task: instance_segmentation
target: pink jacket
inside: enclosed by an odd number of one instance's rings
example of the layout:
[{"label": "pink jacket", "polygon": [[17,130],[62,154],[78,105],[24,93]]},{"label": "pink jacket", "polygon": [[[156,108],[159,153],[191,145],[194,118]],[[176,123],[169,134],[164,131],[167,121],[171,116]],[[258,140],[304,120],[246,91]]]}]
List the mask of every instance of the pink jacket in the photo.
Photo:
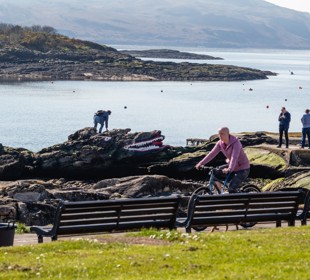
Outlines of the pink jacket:
[{"label": "pink jacket", "polygon": [[240,140],[236,137],[230,134],[229,139],[229,143],[227,146],[223,141],[219,140],[214,147],[199,163],[199,164],[204,165],[209,162],[220,152],[224,154],[227,159],[227,163],[229,164],[229,168],[228,166],[230,172],[234,172],[250,168],[250,164],[248,159],[242,147]]}]

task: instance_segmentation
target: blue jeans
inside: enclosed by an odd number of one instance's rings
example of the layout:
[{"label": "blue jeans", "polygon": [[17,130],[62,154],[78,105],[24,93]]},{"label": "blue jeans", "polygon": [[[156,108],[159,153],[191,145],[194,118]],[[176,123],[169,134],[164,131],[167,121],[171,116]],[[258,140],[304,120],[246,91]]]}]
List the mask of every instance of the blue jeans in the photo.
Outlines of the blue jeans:
[{"label": "blue jeans", "polygon": [[250,172],[250,169],[243,169],[245,170],[236,171],[238,172],[233,172],[231,181],[230,182],[228,191],[230,192],[228,193],[235,193],[239,191],[239,188],[241,184],[248,176]]},{"label": "blue jeans", "polygon": [[308,145],[310,149],[310,127],[306,127],[308,128],[302,128],[302,147],[303,149],[305,147],[306,135],[308,139]]},{"label": "blue jeans", "polygon": [[104,126],[105,120],[106,119],[99,116],[94,116],[94,128],[98,129],[97,128],[97,125],[100,124],[99,131],[99,133],[101,133]]}]

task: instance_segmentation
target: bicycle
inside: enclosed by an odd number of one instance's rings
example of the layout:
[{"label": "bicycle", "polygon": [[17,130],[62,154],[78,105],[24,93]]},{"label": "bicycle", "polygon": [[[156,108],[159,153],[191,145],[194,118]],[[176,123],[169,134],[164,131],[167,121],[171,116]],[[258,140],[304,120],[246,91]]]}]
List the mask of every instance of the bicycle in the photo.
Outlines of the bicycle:
[{"label": "bicycle", "polygon": [[[211,195],[218,194],[222,195],[223,194],[228,193],[228,186],[230,178],[232,174],[228,173],[224,181],[216,177],[215,173],[220,171],[228,166],[229,165],[221,165],[223,166],[213,167],[202,167],[201,170],[209,170],[208,176],[209,175],[210,176],[209,180],[206,184],[206,186],[200,187],[193,192],[192,195]],[[237,191],[238,192],[262,192],[259,188],[254,185],[245,183],[246,184],[243,183]],[[253,227],[256,223],[241,223],[240,225],[245,228]],[[201,231],[207,228],[207,227],[195,227],[193,228],[197,231]]]},{"label": "bicycle", "polygon": [[[201,170],[209,170],[208,174],[210,177],[209,181],[207,182],[206,186],[200,187],[191,194],[202,195],[223,194],[227,192],[228,192],[228,185],[230,178],[232,174],[228,173],[225,179],[226,180],[222,180],[217,177],[216,177],[215,173],[220,171],[228,166],[229,165],[221,165],[223,166],[213,167],[204,167],[206,166],[201,167]],[[255,185],[249,184],[244,185],[244,183],[243,183],[237,192],[261,192],[261,190],[257,187]]]}]

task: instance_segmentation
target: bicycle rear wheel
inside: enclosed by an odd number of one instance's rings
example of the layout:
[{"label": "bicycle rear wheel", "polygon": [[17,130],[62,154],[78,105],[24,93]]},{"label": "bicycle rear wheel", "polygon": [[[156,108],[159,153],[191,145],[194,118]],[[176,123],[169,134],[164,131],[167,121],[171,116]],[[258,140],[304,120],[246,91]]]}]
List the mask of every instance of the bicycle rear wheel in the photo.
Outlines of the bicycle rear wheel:
[{"label": "bicycle rear wheel", "polygon": [[[248,184],[241,188],[241,192],[248,192],[246,193],[253,192],[258,193],[262,191],[257,187],[254,185]],[[249,222],[247,223],[241,223],[240,225],[244,228],[249,228],[254,226],[255,224],[256,226],[256,222]]]},{"label": "bicycle rear wheel", "polygon": [[248,184],[241,188],[241,192],[254,192],[258,193],[262,191],[256,186],[251,184]]}]

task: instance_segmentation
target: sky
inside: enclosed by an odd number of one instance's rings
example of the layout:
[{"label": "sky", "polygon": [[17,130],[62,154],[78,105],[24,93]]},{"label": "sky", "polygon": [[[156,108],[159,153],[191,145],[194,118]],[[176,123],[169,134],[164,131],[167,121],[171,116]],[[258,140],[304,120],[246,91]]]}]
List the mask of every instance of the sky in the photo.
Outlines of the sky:
[{"label": "sky", "polygon": [[273,3],[273,4],[284,7],[292,9],[299,11],[306,12],[310,13],[310,1],[308,0],[264,0],[267,2]]}]

